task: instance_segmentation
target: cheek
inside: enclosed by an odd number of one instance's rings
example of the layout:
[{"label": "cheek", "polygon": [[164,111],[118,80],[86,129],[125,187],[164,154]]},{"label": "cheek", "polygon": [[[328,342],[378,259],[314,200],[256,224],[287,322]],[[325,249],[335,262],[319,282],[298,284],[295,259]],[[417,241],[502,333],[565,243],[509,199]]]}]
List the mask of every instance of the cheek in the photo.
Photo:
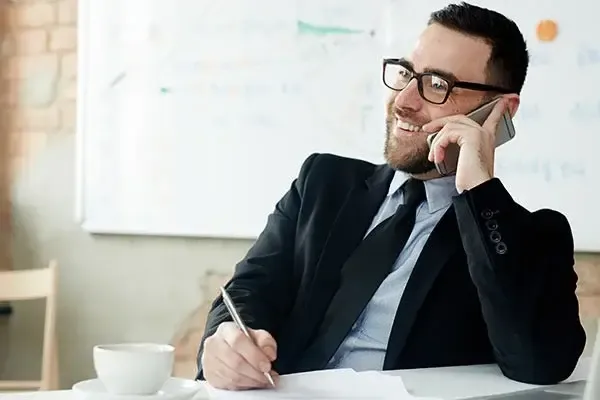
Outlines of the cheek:
[{"label": "cheek", "polygon": [[387,99],[386,107],[386,111],[390,114],[393,112],[396,95],[395,93],[390,93]]},{"label": "cheek", "polygon": [[429,118],[430,120],[434,120],[452,115],[460,114],[462,109],[455,104],[448,102],[442,105],[432,105],[434,104],[429,105],[423,110]]}]

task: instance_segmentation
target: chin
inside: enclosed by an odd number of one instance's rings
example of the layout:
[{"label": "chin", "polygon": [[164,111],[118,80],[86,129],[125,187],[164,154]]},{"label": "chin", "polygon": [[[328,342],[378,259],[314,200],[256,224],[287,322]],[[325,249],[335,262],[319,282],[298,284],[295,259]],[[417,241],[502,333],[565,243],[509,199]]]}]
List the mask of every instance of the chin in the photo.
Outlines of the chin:
[{"label": "chin", "polygon": [[391,159],[386,156],[386,160],[388,165],[393,169],[399,171],[412,175],[422,175],[427,174],[435,170],[435,165],[427,160],[420,162],[404,162],[400,161],[400,162],[395,159]]},{"label": "chin", "polygon": [[423,132],[402,132],[404,131],[390,133],[389,128],[388,131],[384,153],[386,161],[391,168],[413,175],[418,174],[424,174],[430,172],[435,169],[435,164],[428,160],[429,149],[426,140],[427,134]]}]

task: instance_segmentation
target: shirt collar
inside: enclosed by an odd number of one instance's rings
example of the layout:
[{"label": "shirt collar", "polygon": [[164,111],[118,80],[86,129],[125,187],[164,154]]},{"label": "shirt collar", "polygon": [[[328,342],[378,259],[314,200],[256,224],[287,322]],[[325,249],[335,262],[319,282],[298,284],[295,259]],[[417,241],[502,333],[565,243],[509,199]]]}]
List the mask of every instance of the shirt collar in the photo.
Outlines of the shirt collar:
[{"label": "shirt collar", "polygon": [[[450,205],[453,197],[458,195],[455,184],[455,176],[450,176],[442,177],[424,181],[426,194],[426,199],[428,206],[429,213],[433,213]],[[396,171],[390,184],[388,191],[388,197],[396,195],[400,193],[399,190],[402,186],[411,176],[401,171]]]}]

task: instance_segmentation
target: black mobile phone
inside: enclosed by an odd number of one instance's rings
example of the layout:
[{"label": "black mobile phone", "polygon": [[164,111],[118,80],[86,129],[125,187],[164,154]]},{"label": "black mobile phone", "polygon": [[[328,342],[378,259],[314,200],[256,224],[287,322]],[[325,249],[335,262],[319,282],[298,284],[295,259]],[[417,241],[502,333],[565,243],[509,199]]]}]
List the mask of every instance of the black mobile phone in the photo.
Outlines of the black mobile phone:
[{"label": "black mobile phone", "polygon": [[[460,148],[457,144],[452,143],[446,147],[444,160],[440,163],[436,163],[436,169],[442,176],[450,175],[456,172]],[[510,114],[507,109],[498,125],[496,135],[496,147],[498,147],[514,138],[515,134],[515,129]],[[497,98],[480,106],[466,115],[479,124],[483,124],[488,117],[500,98]],[[428,136],[427,140],[429,147],[437,134],[437,132]]]}]

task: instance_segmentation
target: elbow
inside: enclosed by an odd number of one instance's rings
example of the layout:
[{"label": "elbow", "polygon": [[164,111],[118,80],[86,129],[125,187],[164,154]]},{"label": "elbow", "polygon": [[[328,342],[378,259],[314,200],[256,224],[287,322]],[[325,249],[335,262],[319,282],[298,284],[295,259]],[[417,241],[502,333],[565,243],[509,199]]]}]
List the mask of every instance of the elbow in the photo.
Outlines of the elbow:
[{"label": "elbow", "polygon": [[510,379],[527,384],[540,385],[552,385],[557,384],[567,379],[572,375],[576,368],[585,345],[585,335],[582,330],[581,334],[574,335],[568,347],[564,343],[536,349],[537,354],[529,353],[526,359],[516,363],[516,365],[508,365],[504,362],[499,364],[503,374]]},{"label": "elbow", "polygon": [[570,377],[576,366],[576,363],[573,364],[553,365],[552,364],[540,365],[535,367],[531,366],[523,369],[509,371],[504,369],[502,371],[506,377],[515,381],[527,384],[538,385],[556,385]]}]

